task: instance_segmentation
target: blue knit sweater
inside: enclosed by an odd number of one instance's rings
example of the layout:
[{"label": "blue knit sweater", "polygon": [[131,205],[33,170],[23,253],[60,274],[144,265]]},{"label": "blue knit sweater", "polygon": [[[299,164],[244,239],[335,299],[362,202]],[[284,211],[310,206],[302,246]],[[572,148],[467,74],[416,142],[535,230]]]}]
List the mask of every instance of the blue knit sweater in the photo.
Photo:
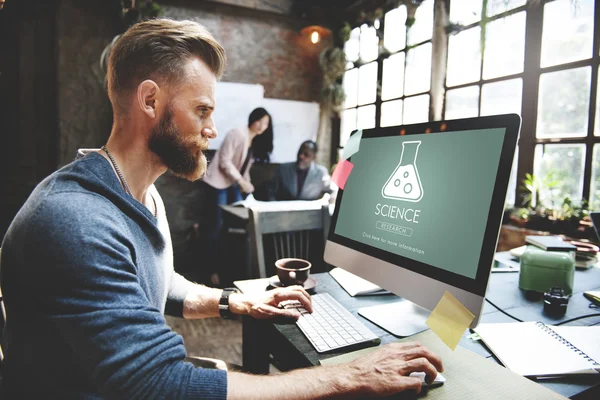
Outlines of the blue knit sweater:
[{"label": "blue knit sweater", "polygon": [[182,339],[167,326],[162,311],[181,316],[183,300],[191,284],[172,270],[172,256],[170,236],[161,234],[161,221],[167,226],[162,201],[153,187],[153,192],[158,202],[158,219],[145,207],[124,192],[108,161],[95,151],[56,172],[39,184],[16,217],[6,235],[2,247],[1,280],[7,315],[5,359],[2,367],[4,398],[50,398],[203,399],[226,399],[227,377],[225,371],[198,369],[183,361],[186,354]]}]

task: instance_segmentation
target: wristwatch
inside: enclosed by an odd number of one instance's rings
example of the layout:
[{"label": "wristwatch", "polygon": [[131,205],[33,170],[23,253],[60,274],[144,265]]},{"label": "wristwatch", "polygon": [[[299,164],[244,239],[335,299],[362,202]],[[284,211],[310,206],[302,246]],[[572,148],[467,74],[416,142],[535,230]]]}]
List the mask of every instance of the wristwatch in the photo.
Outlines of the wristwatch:
[{"label": "wristwatch", "polygon": [[240,293],[239,289],[233,288],[225,288],[222,292],[219,302],[219,306],[218,307],[220,316],[225,319],[234,319],[235,315],[231,311],[229,305],[229,296],[233,293]]}]

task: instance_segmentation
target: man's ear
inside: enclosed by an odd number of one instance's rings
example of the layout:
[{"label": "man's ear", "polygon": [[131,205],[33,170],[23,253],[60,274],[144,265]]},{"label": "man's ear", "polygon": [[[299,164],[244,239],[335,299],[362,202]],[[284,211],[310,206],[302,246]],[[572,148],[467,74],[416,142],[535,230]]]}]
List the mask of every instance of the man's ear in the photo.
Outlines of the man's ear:
[{"label": "man's ear", "polygon": [[137,95],[137,103],[141,110],[148,116],[153,119],[157,117],[157,106],[158,94],[160,89],[156,82],[152,80],[145,80],[138,86]]}]

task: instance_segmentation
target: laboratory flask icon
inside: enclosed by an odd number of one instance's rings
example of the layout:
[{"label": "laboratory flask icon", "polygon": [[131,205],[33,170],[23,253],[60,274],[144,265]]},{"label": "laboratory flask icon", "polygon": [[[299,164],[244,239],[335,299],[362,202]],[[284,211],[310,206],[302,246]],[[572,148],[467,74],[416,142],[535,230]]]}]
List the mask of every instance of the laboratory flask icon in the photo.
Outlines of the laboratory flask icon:
[{"label": "laboratory flask icon", "polygon": [[421,141],[410,141],[402,143],[402,153],[400,157],[400,162],[382,189],[382,195],[384,198],[414,202],[420,201],[423,196],[423,190],[416,164],[417,156]]}]

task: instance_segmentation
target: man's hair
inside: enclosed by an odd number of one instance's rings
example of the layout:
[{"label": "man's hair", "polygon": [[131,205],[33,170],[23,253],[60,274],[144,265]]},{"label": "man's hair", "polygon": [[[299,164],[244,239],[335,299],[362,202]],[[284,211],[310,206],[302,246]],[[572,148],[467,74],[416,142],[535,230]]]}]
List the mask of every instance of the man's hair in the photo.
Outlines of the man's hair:
[{"label": "man's hair", "polygon": [[114,108],[125,108],[122,102],[122,94],[132,91],[144,80],[151,79],[161,83],[178,84],[184,77],[184,68],[186,61],[194,57],[200,58],[219,79],[222,75],[226,66],[226,58],[224,49],[204,27],[195,21],[178,21],[167,19],[154,19],[135,24],[124,33],[117,41],[111,51],[108,64],[108,89],[110,98]]},{"label": "man's hair", "polygon": [[308,148],[314,151],[315,155],[318,151],[317,143],[315,141],[309,140],[305,140],[301,145],[299,149],[300,150],[304,147]]}]

